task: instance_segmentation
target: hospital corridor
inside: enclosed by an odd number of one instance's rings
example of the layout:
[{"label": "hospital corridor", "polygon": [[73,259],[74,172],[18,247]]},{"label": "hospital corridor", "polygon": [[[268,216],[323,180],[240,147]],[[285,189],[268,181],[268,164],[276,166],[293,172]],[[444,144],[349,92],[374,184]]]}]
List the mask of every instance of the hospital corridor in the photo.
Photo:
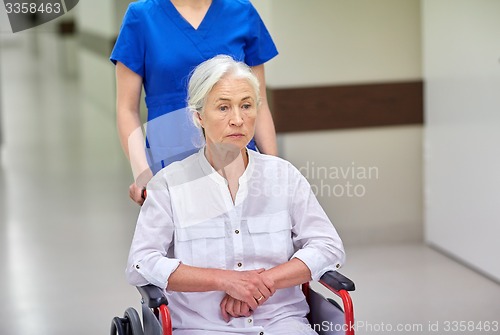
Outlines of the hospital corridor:
[{"label": "hospital corridor", "polygon": [[[452,1],[410,1],[376,0],[389,11],[378,10],[372,2],[356,0],[351,3],[323,0],[309,7],[299,0],[253,1],[269,28],[281,53],[266,67],[268,88],[275,110],[279,155],[291,162],[304,174],[343,240],[347,258],[340,272],[354,281],[357,289],[350,293],[353,301],[356,334],[500,334],[500,242],[500,183],[498,90],[500,86],[500,50],[484,35],[481,55],[490,55],[490,63],[476,55],[461,54],[471,48],[459,44],[457,35],[449,38],[449,45],[441,45],[442,36],[468,12],[475,11],[474,1],[461,0],[460,12],[449,16],[448,26],[438,24]],[[92,15],[90,4],[100,8],[102,1],[86,0],[79,3],[71,17],[78,25],[73,35],[59,35],[55,24],[12,34],[2,22],[0,36],[0,252],[3,265],[0,277],[0,335],[109,334],[111,319],[130,307],[140,310],[140,294],[125,281],[125,267],[140,207],[129,198],[128,189],[133,179],[128,161],[120,145],[116,123],[114,66],[107,58],[128,1],[113,0],[116,6]],[[338,25],[326,22],[332,31],[353,34],[349,41],[337,36],[332,43],[316,43],[288,22],[298,19],[305,6],[324,21],[326,10],[346,9],[346,19],[337,16]],[[381,110],[395,102],[401,110],[415,104],[413,98],[397,99],[408,91],[420,93],[415,113],[420,119],[403,120]],[[319,101],[334,110],[337,97],[342,110],[314,117],[316,102],[306,101],[296,115],[290,108],[301,98],[325,97],[325,92],[334,98]],[[488,11],[480,11],[476,20],[491,23],[484,29],[500,31],[494,12],[500,8],[497,2],[480,0],[490,6]],[[371,105],[380,106],[380,122],[346,109],[356,106],[359,98],[362,109]],[[485,66],[449,77],[449,73],[469,58]],[[369,18],[383,19],[391,11],[402,20],[386,19],[380,28],[372,28]],[[473,114],[460,112],[469,105],[460,98],[479,97]],[[361,14],[360,30],[338,28]],[[295,45],[303,43],[307,49],[326,47],[313,56]],[[98,26],[106,10],[114,24]],[[450,100],[458,99],[449,106],[453,113],[437,112]],[[380,46],[368,43],[369,34],[380,37]],[[458,53],[456,64],[439,55]],[[298,39],[292,44],[284,33],[295,33]],[[305,19],[309,30],[317,27],[313,19]],[[478,97],[470,87],[486,87]],[[393,42],[400,53],[389,52]],[[330,121],[345,111],[348,116]],[[371,9],[359,14],[363,5]],[[355,53],[364,65],[356,64]],[[320,39],[329,36],[326,28]],[[465,81],[469,86],[457,87]]]}]

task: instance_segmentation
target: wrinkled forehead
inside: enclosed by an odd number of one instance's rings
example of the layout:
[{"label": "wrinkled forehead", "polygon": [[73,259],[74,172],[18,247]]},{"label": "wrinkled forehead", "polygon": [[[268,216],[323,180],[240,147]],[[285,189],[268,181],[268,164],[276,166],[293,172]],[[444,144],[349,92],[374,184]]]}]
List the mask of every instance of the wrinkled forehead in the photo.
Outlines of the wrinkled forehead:
[{"label": "wrinkled forehead", "polygon": [[251,100],[257,101],[257,93],[251,82],[247,78],[235,77],[230,77],[222,78],[213,86],[211,91],[208,94],[208,100],[212,101],[217,100],[238,100],[236,101],[246,100],[250,99]]},{"label": "wrinkled forehead", "polygon": [[220,79],[212,88],[209,93],[209,96],[224,94],[233,95],[249,95],[252,99],[257,99],[258,93],[257,88],[253,84],[250,79],[244,76],[240,76],[232,74],[227,74],[220,78]]}]

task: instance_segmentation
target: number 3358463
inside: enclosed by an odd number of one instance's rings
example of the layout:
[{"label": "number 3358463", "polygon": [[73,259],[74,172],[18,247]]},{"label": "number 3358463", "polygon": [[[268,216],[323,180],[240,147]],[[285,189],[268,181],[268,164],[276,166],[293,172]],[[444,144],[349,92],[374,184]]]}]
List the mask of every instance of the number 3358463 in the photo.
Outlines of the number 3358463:
[{"label": "number 3358463", "polygon": [[25,14],[48,13],[46,14],[56,13],[56,14],[61,12],[61,4],[56,2],[51,4],[50,2],[38,4],[34,2],[18,3],[12,3],[6,2],[5,7],[8,14],[14,13],[15,14]]}]

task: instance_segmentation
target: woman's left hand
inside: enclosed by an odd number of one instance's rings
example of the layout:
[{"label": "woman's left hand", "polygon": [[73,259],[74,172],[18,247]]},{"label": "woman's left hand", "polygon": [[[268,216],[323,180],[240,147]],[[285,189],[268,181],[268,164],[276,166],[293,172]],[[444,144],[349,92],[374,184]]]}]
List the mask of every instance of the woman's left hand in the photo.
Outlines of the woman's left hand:
[{"label": "woman's left hand", "polygon": [[[234,298],[227,294],[226,294],[220,304],[222,317],[227,322],[229,322],[231,317],[249,317],[252,313],[252,311],[247,303],[241,301]],[[262,300],[257,303],[261,304],[265,301]]]}]

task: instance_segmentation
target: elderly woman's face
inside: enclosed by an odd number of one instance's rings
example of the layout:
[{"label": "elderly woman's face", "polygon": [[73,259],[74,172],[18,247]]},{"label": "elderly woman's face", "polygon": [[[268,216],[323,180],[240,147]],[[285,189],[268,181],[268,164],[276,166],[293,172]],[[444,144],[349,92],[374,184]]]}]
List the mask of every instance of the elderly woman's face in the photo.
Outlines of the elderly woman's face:
[{"label": "elderly woman's face", "polygon": [[200,122],[205,131],[206,143],[225,144],[234,148],[243,149],[253,137],[254,133],[255,122],[257,115],[257,107],[256,94],[250,83],[245,79],[228,76],[221,79],[212,89],[207,97],[203,112],[200,118]]}]

